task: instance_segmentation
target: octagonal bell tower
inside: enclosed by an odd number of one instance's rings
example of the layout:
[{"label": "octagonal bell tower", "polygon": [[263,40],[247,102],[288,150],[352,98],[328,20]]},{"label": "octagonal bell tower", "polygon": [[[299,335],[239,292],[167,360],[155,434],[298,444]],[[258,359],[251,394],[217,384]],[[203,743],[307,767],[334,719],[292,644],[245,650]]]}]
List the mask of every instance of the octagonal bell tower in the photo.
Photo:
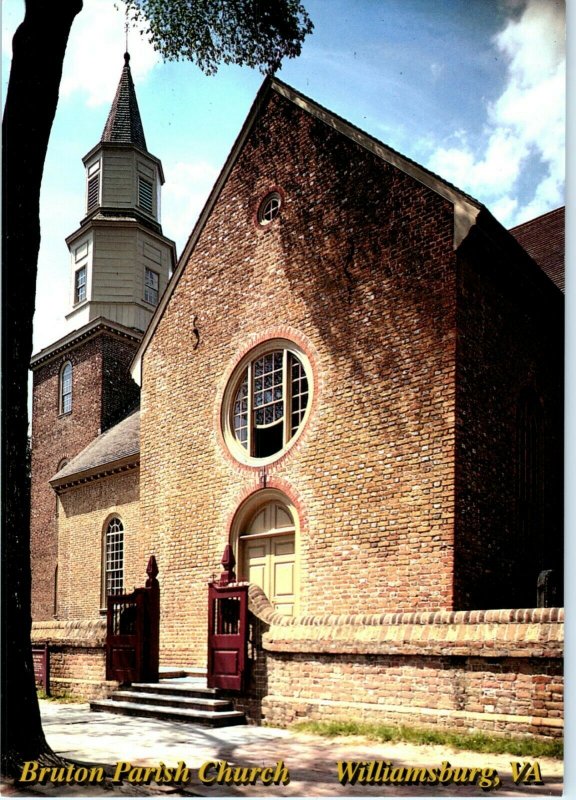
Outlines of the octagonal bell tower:
[{"label": "octagonal bell tower", "polygon": [[86,172],[86,214],[77,230],[66,239],[71,258],[70,310],[66,317],[73,329],[101,317],[140,331],[145,330],[166,285],[175,260],[174,243],[163,236],[160,218],[160,197],[164,176],[160,160],[148,152],[129,63],[130,57],[126,52],[124,66],[116,94],[100,141],[83,159]]}]

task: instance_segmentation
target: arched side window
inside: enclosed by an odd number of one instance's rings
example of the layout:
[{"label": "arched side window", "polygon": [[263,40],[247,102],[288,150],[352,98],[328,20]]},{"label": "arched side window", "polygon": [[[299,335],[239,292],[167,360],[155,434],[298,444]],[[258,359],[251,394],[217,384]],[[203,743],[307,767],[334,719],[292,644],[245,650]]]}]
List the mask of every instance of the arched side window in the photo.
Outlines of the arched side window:
[{"label": "arched side window", "polygon": [[237,552],[238,575],[241,580],[246,580],[259,586],[265,593],[278,612],[288,616],[294,616],[298,600],[298,519],[295,509],[283,495],[275,490],[263,490],[248,500],[239,511],[233,526],[233,547]]},{"label": "arched side window", "polygon": [[70,413],[72,409],[72,365],[70,361],[67,361],[62,367],[60,372],[59,391],[59,412],[62,414]]},{"label": "arched side window", "polygon": [[107,523],[104,535],[103,560],[104,568],[103,573],[103,606],[106,606],[106,599],[108,595],[121,594],[124,589],[124,526],[119,517],[114,516]]}]

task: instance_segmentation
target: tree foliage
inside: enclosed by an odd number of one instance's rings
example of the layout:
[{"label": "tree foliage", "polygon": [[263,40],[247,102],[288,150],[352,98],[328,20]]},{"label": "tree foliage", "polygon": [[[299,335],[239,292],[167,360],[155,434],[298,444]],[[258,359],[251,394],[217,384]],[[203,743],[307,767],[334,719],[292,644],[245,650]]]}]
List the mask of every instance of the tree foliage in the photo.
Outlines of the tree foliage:
[{"label": "tree foliage", "polygon": [[296,0],[171,0],[126,0],[129,17],[136,22],[144,22],[146,34],[155,48],[167,60],[189,60],[207,74],[214,74],[220,64],[233,64],[260,68],[262,72],[273,73],[279,68],[283,59],[296,57],[300,54],[303,40],[313,30],[313,24],[303,6]]},{"label": "tree foliage", "polygon": [[[39,207],[41,182],[51,128],[57,106],[64,58],[71,24],[82,8],[82,0],[25,0],[25,18],[14,35],[12,63],[3,119],[2,178],[2,348],[3,432],[2,455],[3,544],[2,575],[3,627],[2,652],[2,773],[16,775],[23,761],[37,759],[50,762],[54,757],[43,736],[35,688],[30,639],[31,623],[30,524],[27,397],[40,232]],[[145,20],[149,37],[156,49],[168,60],[189,59],[209,75],[216,72],[219,63],[257,66],[264,72],[276,71],[284,57],[297,57],[305,37],[313,28],[305,9],[293,0],[125,0],[131,20]]]}]

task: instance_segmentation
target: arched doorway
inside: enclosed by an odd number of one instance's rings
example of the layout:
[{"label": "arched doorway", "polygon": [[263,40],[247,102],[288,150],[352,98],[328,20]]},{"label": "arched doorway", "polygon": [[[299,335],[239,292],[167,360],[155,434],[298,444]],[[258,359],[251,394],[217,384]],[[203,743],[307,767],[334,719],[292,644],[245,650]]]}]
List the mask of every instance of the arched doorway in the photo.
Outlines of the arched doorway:
[{"label": "arched doorway", "polygon": [[285,496],[274,490],[263,490],[249,499],[240,510],[235,522],[234,530],[237,546],[239,577],[261,587],[278,612],[290,616],[294,615],[297,602],[298,584],[297,531],[298,526],[296,511]]}]

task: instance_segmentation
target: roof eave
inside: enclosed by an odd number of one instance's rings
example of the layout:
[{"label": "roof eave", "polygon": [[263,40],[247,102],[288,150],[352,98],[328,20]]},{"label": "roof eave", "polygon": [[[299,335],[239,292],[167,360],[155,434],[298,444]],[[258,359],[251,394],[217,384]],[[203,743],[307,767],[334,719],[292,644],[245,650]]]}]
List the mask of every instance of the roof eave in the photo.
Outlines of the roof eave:
[{"label": "roof eave", "polygon": [[99,317],[94,320],[62,337],[52,344],[33,355],[30,364],[30,368],[33,369],[57,356],[79,341],[87,339],[97,335],[100,331],[105,330],[122,337],[130,338],[134,341],[139,341],[142,337],[142,333],[136,329],[128,328],[118,323],[107,320],[103,317]]},{"label": "roof eave", "polygon": [[140,463],[140,453],[139,450],[124,457],[100,464],[91,467],[59,478],[56,476],[48,481],[56,493],[60,494],[75,487],[92,481],[137,468]]}]

